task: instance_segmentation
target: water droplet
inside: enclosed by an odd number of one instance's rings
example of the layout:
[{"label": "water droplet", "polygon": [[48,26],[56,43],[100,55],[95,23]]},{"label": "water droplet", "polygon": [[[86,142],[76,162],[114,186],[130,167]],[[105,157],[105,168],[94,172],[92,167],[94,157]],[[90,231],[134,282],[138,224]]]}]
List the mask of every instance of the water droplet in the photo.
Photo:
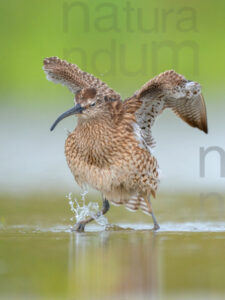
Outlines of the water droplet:
[{"label": "water droplet", "polygon": [[89,193],[85,190],[81,194],[81,198],[80,202],[76,197],[72,198],[72,193],[68,193],[70,194],[65,197],[69,200],[69,203],[71,211],[74,215],[70,220],[76,220],[76,223],[86,219],[86,218],[90,217],[94,219],[97,223],[98,224],[105,227],[108,225],[108,221],[106,217],[101,214],[97,213],[100,211],[99,204],[96,202],[88,202],[90,203],[86,204],[85,196]]}]

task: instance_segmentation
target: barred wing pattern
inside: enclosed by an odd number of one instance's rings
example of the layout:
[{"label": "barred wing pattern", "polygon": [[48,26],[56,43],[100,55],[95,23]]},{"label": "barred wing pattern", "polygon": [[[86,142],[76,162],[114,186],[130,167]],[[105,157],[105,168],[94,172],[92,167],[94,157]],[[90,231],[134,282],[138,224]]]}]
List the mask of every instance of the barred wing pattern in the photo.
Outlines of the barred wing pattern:
[{"label": "barred wing pattern", "polygon": [[167,108],[171,108],[174,112],[174,113],[191,126],[198,128],[206,133],[208,132],[206,110],[204,99],[201,93],[200,85],[196,82],[186,80],[183,76],[176,73],[175,71],[171,70],[160,74],[145,84],[140,90],[136,92],[134,96],[126,100],[124,104],[126,111],[135,114],[136,120],[141,129],[142,136],[148,145],[151,146],[154,144],[152,137],[151,130],[157,116]]},{"label": "barred wing pattern", "polygon": [[98,94],[103,94],[115,100],[118,100],[122,97],[112,89],[105,83],[91,74],[88,73],[81,70],[77,65],[68,63],[67,61],[59,59],[58,57],[50,57],[44,59],[43,64],[43,69],[45,72],[48,80],[52,81],[55,83],[59,83],[68,87],[71,92],[75,94],[79,90],[83,88],[87,88],[92,87],[96,88]]},{"label": "barred wing pattern", "polygon": [[176,114],[187,123],[191,126],[194,127],[198,128],[206,133],[208,133],[207,120],[205,102],[202,94],[198,94],[200,95],[194,97],[190,99],[184,98],[182,98],[178,101],[174,101],[174,99],[169,99],[166,104],[167,107],[172,109],[174,112]]}]

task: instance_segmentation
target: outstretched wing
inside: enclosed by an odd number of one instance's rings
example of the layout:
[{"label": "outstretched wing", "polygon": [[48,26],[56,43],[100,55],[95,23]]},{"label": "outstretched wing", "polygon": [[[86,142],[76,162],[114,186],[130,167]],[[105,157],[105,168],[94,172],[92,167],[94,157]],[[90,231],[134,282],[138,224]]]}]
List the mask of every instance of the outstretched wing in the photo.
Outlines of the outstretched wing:
[{"label": "outstretched wing", "polygon": [[126,111],[135,114],[136,120],[141,129],[143,137],[148,145],[152,145],[153,141],[152,142],[151,129],[157,116],[166,108],[170,108],[182,119],[191,126],[198,128],[206,133],[208,133],[206,109],[204,99],[201,93],[200,85],[196,82],[186,80],[183,76],[176,73],[175,71],[171,70],[160,74],[145,84],[140,90],[136,92],[134,96],[126,100],[124,104]]},{"label": "outstretched wing", "polygon": [[81,70],[77,65],[68,63],[67,61],[59,59],[58,57],[50,57],[44,59],[43,64],[43,69],[47,75],[47,79],[55,83],[59,83],[68,87],[71,92],[74,93],[83,88],[93,87],[97,89],[98,93],[101,93],[114,99],[120,99],[120,95],[117,93],[106,84],[99,79],[88,73]]}]

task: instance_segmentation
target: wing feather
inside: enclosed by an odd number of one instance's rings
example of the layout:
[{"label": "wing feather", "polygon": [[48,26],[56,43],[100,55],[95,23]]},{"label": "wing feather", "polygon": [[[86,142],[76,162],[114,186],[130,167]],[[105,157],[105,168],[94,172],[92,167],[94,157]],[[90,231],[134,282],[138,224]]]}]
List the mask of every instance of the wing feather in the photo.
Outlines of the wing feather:
[{"label": "wing feather", "polygon": [[208,134],[207,118],[205,102],[202,94],[198,94],[200,95],[193,97],[190,99],[183,98],[178,101],[168,100],[166,104],[167,106],[173,110],[175,114],[179,116],[182,120],[189,124],[190,126],[198,128]]},{"label": "wing feather", "polygon": [[160,74],[148,82],[129,99],[125,100],[124,104],[125,110],[129,113],[135,114],[136,120],[142,131],[143,137],[148,145],[152,146],[153,144],[151,129],[157,116],[165,110],[163,109],[169,108],[183,120],[191,126],[198,128],[206,133],[208,133],[206,107],[199,83],[188,80],[183,76],[172,70]]},{"label": "wing feather", "polygon": [[58,57],[50,57],[44,59],[43,64],[43,69],[47,75],[47,79],[55,83],[59,83],[68,87],[71,92],[74,93],[83,88],[93,87],[97,89],[98,93],[102,93],[106,96],[108,96],[116,100],[121,98],[119,94],[112,89],[105,83],[91,74],[88,73],[81,70],[77,65],[69,63],[67,61],[59,59]]}]

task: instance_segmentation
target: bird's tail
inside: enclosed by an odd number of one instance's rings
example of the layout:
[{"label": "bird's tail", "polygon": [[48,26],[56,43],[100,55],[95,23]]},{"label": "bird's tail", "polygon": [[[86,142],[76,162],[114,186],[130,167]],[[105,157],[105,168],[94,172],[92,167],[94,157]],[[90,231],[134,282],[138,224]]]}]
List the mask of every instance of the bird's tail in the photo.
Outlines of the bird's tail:
[{"label": "bird's tail", "polygon": [[133,196],[133,197],[129,199],[129,200],[125,202],[125,208],[129,210],[130,211],[134,212],[139,209],[141,209],[145,214],[150,215],[151,215],[151,207],[150,203],[147,202],[144,197],[138,196]]}]

